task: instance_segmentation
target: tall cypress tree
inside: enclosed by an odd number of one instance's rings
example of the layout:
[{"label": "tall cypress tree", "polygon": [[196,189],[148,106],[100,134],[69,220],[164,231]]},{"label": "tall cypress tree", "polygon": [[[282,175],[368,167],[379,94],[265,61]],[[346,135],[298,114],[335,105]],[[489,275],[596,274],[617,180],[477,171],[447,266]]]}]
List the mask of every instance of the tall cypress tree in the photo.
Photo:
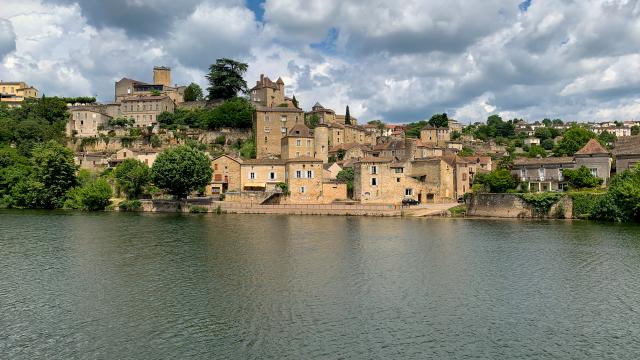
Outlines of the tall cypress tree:
[{"label": "tall cypress tree", "polygon": [[345,124],[350,125],[351,125],[351,119],[350,114],[349,107],[347,104],[345,114]]}]

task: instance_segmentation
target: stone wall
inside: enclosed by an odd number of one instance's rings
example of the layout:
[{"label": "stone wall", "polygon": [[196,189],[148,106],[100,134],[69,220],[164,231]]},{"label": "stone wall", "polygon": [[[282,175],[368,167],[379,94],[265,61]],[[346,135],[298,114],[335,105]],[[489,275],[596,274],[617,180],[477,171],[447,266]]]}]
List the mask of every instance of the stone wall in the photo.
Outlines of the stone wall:
[{"label": "stone wall", "polygon": [[[536,214],[535,209],[515,194],[490,194],[473,194],[468,201],[468,205],[467,216],[484,217],[513,218],[536,218],[541,217]],[[548,218],[557,217],[572,218],[572,200],[567,196],[563,196],[559,201],[550,208],[549,215],[544,216]]]}]

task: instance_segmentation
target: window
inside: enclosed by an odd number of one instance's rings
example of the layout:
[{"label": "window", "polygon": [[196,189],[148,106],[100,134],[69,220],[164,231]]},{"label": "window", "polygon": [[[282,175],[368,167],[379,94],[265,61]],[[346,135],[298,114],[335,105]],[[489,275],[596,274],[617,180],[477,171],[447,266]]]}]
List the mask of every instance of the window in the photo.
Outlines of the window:
[{"label": "window", "polygon": [[538,175],[540,180],[544,180],[544,168],[539,168],[538,171]]},{"label": "window", "polygon": [[285,134],[287,133],[287,128],[285,127],[284,126],[281,130],[282,133]]},{"label": "window", "polygon": [[375,178],[371,178],[371,186],[377,186],[377,178],[373,177]]},{"label": "window", "polygon": [[313,178],[313,172],[310,170],[308,170],[307,173],[307,178]]},{"label": "window", "polygon": [[521,169],[520,172],[521,177],[522,179],[526,178],[526,171],[525,169]]},{"label": "window", "polygon": [[256,176],[255,172],[250,172],[249,175],[249,179],[254,180],[256,179]]},{"label": "window", "polygon": [[297,170],[296,173],[296,178],[302,178],[302,172],[299,170]]},{"label": "window", "polygon": [[300,188],[300,193],[305,193],[305,187],[303,186],[301,187]]},{"label": "window", "polygon": [[599,176],[598,175],[597,168],[590,168],[591,175],[595,177]]},{"label": "window", "polygon": [[311,156],[311,154],[308,150],[306,153],[307,156]]},{"label": "window", "polygon": [[287,120],[287,116],[285,115],[281,115],[281,122],[286,122]]},{"label": "window", "polygon": [[296,157],[300,157],[300,152],[296,152]]},{"label": "window", "polygon": [[218,170],[218,164],[214,164],[214,170]]},{"label": "window", "polygon": [[398,183],[401,181],[401,178],[396,178]]},{"label": "window", "polygon": [[311,140],[309,139],[307,139],[306,144],[307,142],[307,147],[311,147]]},{"label": "window", "polygon": [[269,179],[271,180],[275,180],[276,178],[276,173],[272,171],[272,172],[269,173]]},{"label": "window", "polygon": [[413,189],[411,188],[406,188],[405,191],[405,196],[412,196],[413,194]]},{"label": "window", "polygon": [[271,132],[270,131],[270,127],[269,126],[265,126],[264,128],[264,132],[267,133]]},{"label": "window", "polygon": [[559,181],[563,181],[564,180],[563,173],[563,169],[561,168],[559,169],[558,170],[558,179]]},{"label": "window", "polygon": [[298,139],[296,141],[296,146],[299,146],[297,147],[301,146],[301,141],[302,140]]},{"label": "window", "polygon": [[395,173],[403,173],[403,168],[395,168]]},{"label": "window", "polygon": [[370,173],[373,174],[377,174],[377,166],[373,165],[370,170],[371,170]]},{"label": "window", "polygon": [[462,180],[465,181],[467,180],[467,175],[468,174],[464,173],[462,175]]}]

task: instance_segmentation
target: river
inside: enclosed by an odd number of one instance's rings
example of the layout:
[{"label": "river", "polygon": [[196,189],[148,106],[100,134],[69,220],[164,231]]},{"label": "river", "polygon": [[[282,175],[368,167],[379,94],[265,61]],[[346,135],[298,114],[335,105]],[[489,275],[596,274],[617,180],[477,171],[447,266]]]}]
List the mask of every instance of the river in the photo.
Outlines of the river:
[{"label": "river", "polygon": [[0,359],[513,359],[637,359],[640,349],[640,226],[561,221],[540,221],[248,215],[201,215],[0,211]]}]

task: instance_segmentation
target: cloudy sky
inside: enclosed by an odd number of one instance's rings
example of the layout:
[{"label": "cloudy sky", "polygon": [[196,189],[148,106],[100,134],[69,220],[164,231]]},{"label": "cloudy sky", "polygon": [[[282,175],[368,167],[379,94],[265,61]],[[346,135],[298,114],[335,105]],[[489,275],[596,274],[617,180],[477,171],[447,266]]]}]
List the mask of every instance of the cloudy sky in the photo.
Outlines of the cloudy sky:
[{"label": "cloudy sky", "polygon": [[175,83],[187,84],[193,81],[204,85],[207,66],[222,56],[243,60],[250,65],[246,80],[252,86],[260,73],[285,79],[289,95],[294,93],[306,110],[317,101],[342,113],[348,104],[353,115],[363,120],[381,118],[392,123],[420,120],[442,111],[464,122],[481,120],[492,114],[536,120],[546,117],[580,120],[640,119],[640,0],[444,0],[179,0],[0,0],[0,80],[25,80],[48,95],[80,96],[96,94],[101,101],[113,100],[113,82],[125,76],[150,82],[154,64],[171,66]]}]

